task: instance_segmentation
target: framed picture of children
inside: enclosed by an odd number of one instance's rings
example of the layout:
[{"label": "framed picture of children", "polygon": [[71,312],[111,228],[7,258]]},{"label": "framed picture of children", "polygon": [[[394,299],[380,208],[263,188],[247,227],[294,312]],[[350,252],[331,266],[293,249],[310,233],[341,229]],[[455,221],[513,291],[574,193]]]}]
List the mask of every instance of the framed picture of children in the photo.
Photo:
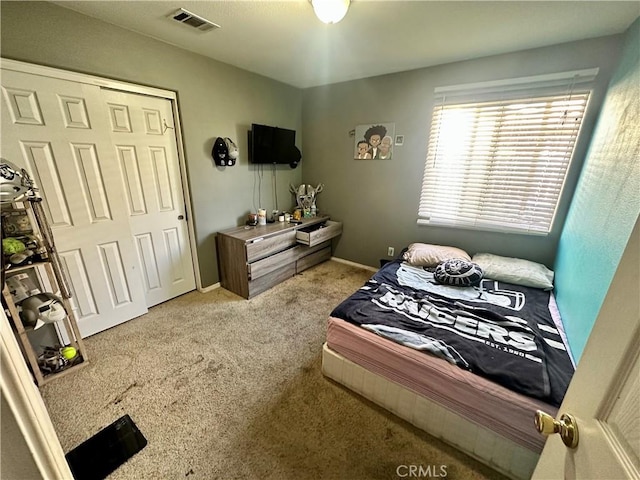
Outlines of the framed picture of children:
[{"label": "framed picture of children", "polygon": [[360,125],[355,128],[355,142],[354,159],[359,160],[372,160],[377,159],[384,160],[393,158],[393,148],[395,133],[395,123],[375,123],[377,124]]}]

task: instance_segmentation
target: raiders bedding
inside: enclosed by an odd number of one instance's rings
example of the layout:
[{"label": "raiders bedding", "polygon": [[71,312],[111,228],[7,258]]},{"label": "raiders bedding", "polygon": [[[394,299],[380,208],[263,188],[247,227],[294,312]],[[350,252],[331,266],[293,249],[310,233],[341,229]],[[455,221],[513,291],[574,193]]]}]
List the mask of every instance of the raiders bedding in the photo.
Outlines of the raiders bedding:
[{"label": "raiders bedding", "polygon": [[554,302],[550,291],[492,280],[484,278],[477,286],[463,287],[438,284],[429,269],[411,265],[399,259],[385,265],[362,287],[333,310],[332,315],[396,342],[441,358],[464,369],[494,381],[512,390],[557,406],[561,403],[574,370],[573,365],[550,309]]}]

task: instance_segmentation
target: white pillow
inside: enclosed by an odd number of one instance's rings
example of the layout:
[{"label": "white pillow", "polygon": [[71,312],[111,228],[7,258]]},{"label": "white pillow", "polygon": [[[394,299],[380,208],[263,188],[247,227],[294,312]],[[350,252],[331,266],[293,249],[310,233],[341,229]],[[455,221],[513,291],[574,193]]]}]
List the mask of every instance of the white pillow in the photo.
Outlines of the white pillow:
[{"label": "white pillow", "polygon": [[455,247],[421,243],[411,243],[403,256],[403,260],[413,266],[424,266],[433,267],[446,260],[453,258],[459,258],[470,261],[471,257],[463,250]]},{"label": "white pillow", "polygon": [[481,267],[484,273],[484,277],[509,283],[548,290],[553,289],[554,272],[542,264],[518,258],[505,257],[487,253],[479,253],[474,255],[472,261]]}]

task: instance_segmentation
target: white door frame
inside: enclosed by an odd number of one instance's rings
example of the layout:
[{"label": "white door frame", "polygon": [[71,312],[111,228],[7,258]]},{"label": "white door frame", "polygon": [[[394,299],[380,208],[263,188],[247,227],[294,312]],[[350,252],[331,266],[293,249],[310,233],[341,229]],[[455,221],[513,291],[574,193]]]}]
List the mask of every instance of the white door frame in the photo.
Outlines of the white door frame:
[{"label": "white door frame", "polygon": [[187,175],[179,112],[176,92],[152,87],[124,82],[40,65],[8,59],[0,58],[0,68],[8,70],[92,85],[130,93],[135,93],[167,99],[171,102],[174,122],[180,172],[184,198],[189,240],[191,247],[191,258],[198,291],[203,291],[198,263],[196,238],[191,203],[191,198]]},{"label": "white door frame", "polygon": [[73,478],[60,443],[43,400],[23,359],[23,355],[3,309],[0,309],[0,365],[1,369],[0,386],[3,396],[15,416],[17,423],[37,467],[43,479],[64,479]]}]

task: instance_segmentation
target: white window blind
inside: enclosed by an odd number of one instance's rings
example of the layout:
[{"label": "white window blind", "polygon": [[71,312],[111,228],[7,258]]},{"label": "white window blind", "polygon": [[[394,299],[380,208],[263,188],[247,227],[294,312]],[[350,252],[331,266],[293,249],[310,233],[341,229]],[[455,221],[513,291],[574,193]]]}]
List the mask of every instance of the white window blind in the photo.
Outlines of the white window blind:
[{"label": "white window blind", "polygon": [[535,234],[546,234],[550,232],[566,176],[589,97],[589,88],[597,69],[544,76],[437,89],[419,208],[418,224],[423,224]]}]

